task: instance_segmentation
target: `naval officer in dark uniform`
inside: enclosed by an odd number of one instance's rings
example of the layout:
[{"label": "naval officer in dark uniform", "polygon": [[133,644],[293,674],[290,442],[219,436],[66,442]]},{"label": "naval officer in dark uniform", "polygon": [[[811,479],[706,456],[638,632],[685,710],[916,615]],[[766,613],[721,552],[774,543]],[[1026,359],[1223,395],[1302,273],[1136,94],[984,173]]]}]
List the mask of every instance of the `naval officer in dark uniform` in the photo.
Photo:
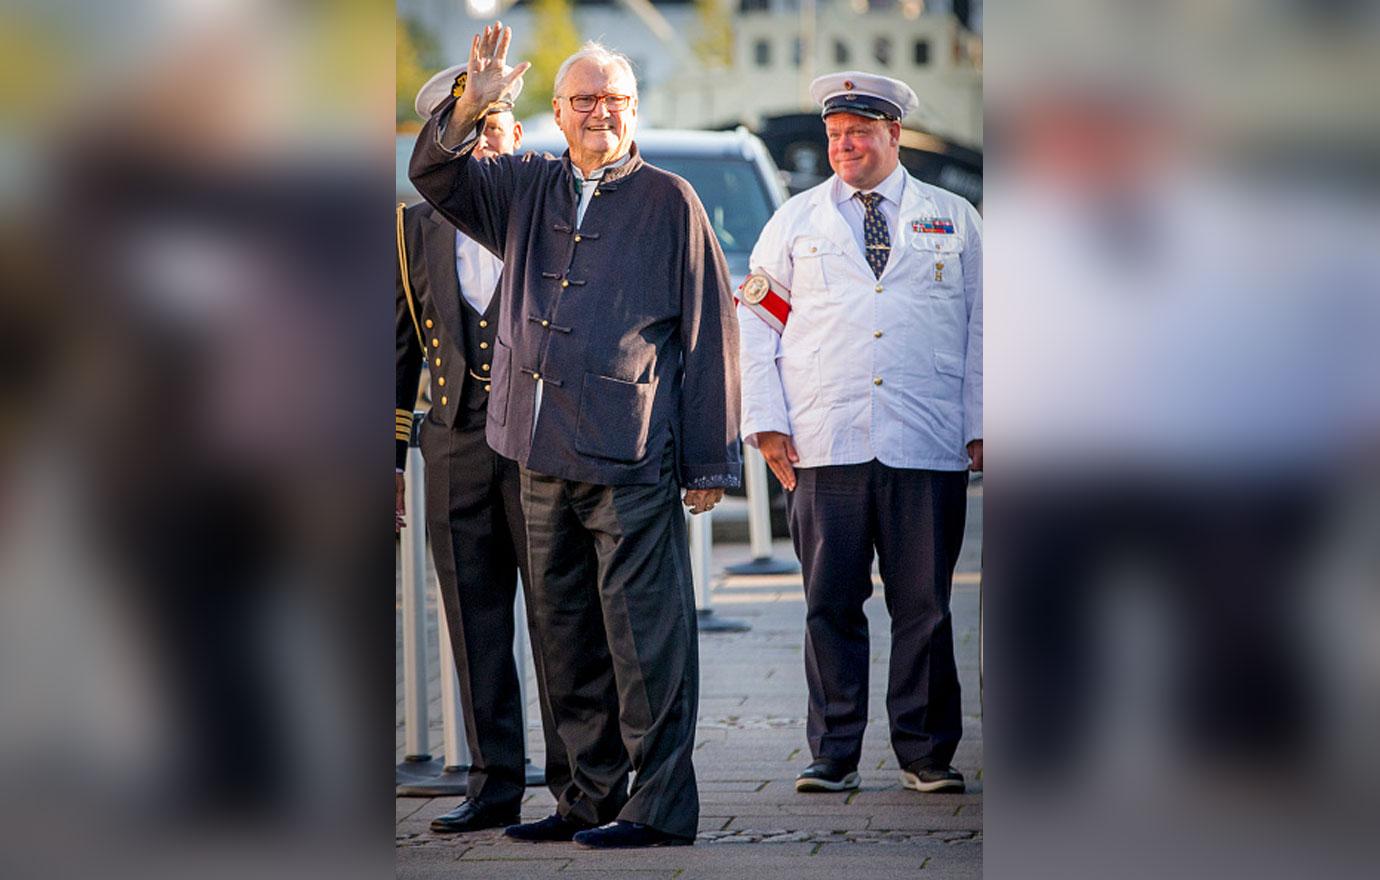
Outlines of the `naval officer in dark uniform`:
[{"label": "naval officer in dark uniform", "polygon": [[[399,524],[403,507],[403,473],[422,364],[429,367],[431,407],[421,426],[420,443],[426,465],[426,519],[454,654],[471,760],[467,801],[430,823],[433,831],[461,832],[516,823],[525,785],[525,742],[520,687],[513,652],[516,575],[526,567],[525,531],[520,506],[517,464],[492,452],[484,438],[500,300],[497,286],[503,262],[423,203],[398,211],[399,265],[396,299],[396,487]],[[475,157],[512,153],[520,144],[523,130],[510,111],[522,84],[520,78],[484,115]],[[541,674],[541,641],[532,638],[544,728],[548,735],[546,777],[554,792],[568,782],[563,749],[553,737]],[[464,65],[439,72],[417,93],[416,110],[424,118],[463,86]]]}]

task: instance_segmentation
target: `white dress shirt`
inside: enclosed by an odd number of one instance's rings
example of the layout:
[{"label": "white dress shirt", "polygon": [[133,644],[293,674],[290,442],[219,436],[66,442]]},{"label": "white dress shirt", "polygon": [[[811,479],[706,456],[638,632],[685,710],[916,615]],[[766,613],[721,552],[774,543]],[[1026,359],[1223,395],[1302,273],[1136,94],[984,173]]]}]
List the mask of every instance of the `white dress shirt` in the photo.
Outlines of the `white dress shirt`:
[{"label": "white dress shirt", "polygon": [[502,261],[486,249],[457,230],[455,241],[455,256],[457,277],[463,298],[481,315],[485,312],[491,301],[502,270]]}]

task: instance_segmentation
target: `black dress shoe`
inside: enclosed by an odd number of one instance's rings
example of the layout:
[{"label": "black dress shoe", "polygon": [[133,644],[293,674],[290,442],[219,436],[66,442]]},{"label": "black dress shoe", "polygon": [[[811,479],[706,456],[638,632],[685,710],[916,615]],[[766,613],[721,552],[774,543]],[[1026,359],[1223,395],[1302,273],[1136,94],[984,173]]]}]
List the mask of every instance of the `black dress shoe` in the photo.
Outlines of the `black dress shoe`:
[{"label": "black dress shoe", "polygon": [[574,834],[573,841],[584,848],[603,849],[672,846],[687,846],[693,844],[693,838],[684,837],[663,832],[644,824],[621,820]]},{"label": "black dress shoe", "polygon": [[510,825],[520,818],[519,806],[515,804],[493,805],[467,799],[454,809],[433,819],[430,824],[431,831],[448,833],[467,832]]},{"label": "black dress shoe", "polygon": [[830,792],[857,789],[860,783],[860,777],[855,768],[827,759],[821,759],[815,761],[796,778],[795,787],[796,792]]},{"label": "black dress shoe", "polygon": [[961,773],[948,766],[939,767],[927,766],[920,762],[909,764],[901,773],[904,788],[924,792],[963,792],[965,788],[965,780]]},{"label": "black dress shoe", "polygon": [[588,829],[593,826],[566,819],[558,814],[554,814],[536,822],[509,825],[503,834],[514,839],[532,842],[553,842],[570,841],[577,833]]}]

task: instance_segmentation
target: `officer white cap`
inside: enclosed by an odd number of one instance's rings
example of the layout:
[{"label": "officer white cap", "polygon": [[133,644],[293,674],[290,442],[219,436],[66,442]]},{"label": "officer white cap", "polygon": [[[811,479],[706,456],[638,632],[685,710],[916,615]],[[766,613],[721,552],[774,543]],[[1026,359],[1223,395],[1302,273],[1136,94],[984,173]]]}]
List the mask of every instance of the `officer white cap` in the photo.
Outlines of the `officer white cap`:
[{"label": "officer white cap", "polygon": [[811,98],[822,107],[822,116],[826,118],[834,113],[845,112],[876,119],[899,120],[907,114],[919,110],[919,99],[911,87],[897,79],[858,71],[846,71],[819,76],[810,85]]},{"label": "officer white cap", "polygon": [[[429,118],[439,105],[450,96],[459,97],[463,91],[467,64],[459,64],[442,70],[433,76],[424,84],[416,95],[414,107],[418,115],[423,119]],[[501,98],[489,107],[485,115],[512,110],[522,90],[524,79],[520,77],[506,90]],[[512,69],[505,67],[505,74]]]}]

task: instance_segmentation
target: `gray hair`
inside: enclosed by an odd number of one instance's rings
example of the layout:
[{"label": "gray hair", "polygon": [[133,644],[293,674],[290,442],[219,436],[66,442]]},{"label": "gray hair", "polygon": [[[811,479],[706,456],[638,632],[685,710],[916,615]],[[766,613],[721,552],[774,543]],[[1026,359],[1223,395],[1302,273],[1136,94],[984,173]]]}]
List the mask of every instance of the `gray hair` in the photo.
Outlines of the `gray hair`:
[{"label": "gray hair", "polygon": [[630,59],[622,53],[610,49],[591,39],[563,62],[556,73],[554,81],[554,93],[560,96],[562,83],[575,63],[584,60],[593,60],[601,67],[613,64],[622,67],[632,82],[632,97],[637,98],[637,81]]}]

